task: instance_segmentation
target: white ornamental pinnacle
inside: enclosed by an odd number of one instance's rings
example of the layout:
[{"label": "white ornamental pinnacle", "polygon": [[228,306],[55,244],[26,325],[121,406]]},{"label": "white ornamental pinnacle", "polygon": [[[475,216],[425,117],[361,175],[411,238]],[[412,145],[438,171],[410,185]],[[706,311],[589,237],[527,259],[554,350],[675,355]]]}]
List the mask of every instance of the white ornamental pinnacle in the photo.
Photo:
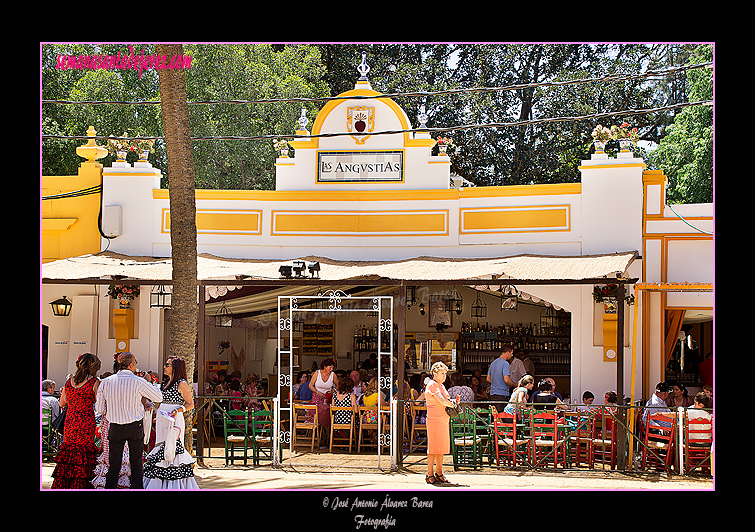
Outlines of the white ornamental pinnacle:
[{"label": "white ornamental pinnacle", "polygon": [[308,124],[308,119],[306,116],[306,108],[302,108],[300,117],[298,120],[299,127],[300,131],[306,131],[306,127]]},{"label": "white ornamental pinnacle", "polygon": [[367,74],[370,69],[366,62],[366,55],[367,55],[366,51],[362,51],[362,60],[361,64],[357,68],[357,69],[361,76],[360,75],[359,81],[367,81]]},{"label": "white ornamental pinnacle", "polygon": [[424,104],[420,106],[420,112],[417,118],[418,118],[419,124],[419,128],[425,128],[428,117],[426,113],[425,105]]}]

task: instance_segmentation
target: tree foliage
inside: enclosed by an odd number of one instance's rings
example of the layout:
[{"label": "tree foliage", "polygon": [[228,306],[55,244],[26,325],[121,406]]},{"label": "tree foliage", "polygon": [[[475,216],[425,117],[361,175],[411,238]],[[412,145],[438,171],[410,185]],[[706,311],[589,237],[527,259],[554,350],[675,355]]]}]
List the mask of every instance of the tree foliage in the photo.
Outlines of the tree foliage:
[{"label": "tree foliage", "polygon": [[[668,178],[667,199],[670,203],[704,203],[713,202],[713,108],[705,106],[694,106],[685,108],[675,116],[673,124],[669,125],[666,134],[652,155],[651,160],[654,167],[661,169]],[[698,69],[689,71],[688,97],[690,101],[713,100],[713,75],[710,69]],[[690,63],[697,64],[713,61],[713,49],[712,44],[696,47],[690,58]]]},{"label": "tree foliage", "polygon": [[[580,162],[591,155],[591,131],[597,123],[608,125],[625,121],[640,130],[642,145],[654,146],[669,134],[687,141],[670,149],[668,140],[652,157],[645,147],[636,148],[635,155],[672,172],[670,161],[695,160],[698,168],[686,162],[683,171],[673,170],[674,198],[706,184],[705,170],[712,167],[712,158],[681,156],[698,147],[683,132],[684,113],[658,112],[609,119],[572,118],[682,103],[688,98],[687,76],[679,75],[606,82],[605,76],[632,74],[704,60],[694,45],[594,44],[449,44],[185,45],[185,53],[195,58],[186,77],[188,101],[311,98],[313,102],[189,105],[193,137],[265,137],[261,140],[193,140],[197,188],[274,189],[275,159],[271,136],[293,135],[303,106],[311,123],[324,102],[316,100],[355,88],[362,51],[366,51],[371,86],[380,93],[421,93],[393,98],[405,109],[415,128],[421,104],[429,116],[427,127],[445,131],[432,134],[450,137],[457,147],[452,157],[451,171],[478,185],[507,185],[580,181]],[[157,71],[103,71],[55,70],[56,53],[93,53],[93,45],[48,45],[43,48],[43,99],[102,100],[157,100]],[[48,104],[43,105],[43,134],[83,135],[90,124],[101,134],[119,135],[123,133],[162,136],[162,125],[157,106],[76,106]],[[75,172],[79,162],[73,148],[81,144],[47,139],[43,144],[43,173],[66,174]],[[149,161],[167,173],[164,147],[159,143]],[[595,81],[554,86],[547,83],[587,80]],[[133,45],[149,54],[154,45]],[[475,91],[470,90],[494,86],[503,90]],[[450,89],[467,89],[463,92],[437,94]],[[101,46],[105,51],[117,50],[117,45]],[[688,114],[695,116],[701,110],[695,106]],[[544,119],[567,118],[553,123]]]}]

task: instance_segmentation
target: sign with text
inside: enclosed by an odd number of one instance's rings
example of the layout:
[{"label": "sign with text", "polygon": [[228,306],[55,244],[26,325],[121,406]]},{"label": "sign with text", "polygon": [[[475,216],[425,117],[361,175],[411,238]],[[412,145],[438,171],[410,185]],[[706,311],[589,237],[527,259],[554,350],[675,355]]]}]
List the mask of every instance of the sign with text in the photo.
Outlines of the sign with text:
[{"label": "sign with text", "polygon": [[404,178],[403,151],[399,150],[388,150],[384,151],[324,151],[318,152],[317,182],[321,183],[336,182],[402,182]]}]

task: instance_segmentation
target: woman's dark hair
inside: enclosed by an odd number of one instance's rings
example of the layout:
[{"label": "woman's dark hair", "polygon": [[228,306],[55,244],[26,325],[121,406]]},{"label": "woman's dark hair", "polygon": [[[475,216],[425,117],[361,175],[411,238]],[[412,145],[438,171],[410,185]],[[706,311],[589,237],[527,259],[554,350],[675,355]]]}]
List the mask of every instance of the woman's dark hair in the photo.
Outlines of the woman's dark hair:
[{"label": "woman's dark hair", "polygon": [[542,379],[538,385],[538,390],[542,392],[550,392],[552,389],[552,384],[546,379]]},{"label": "woman's dark hair", "polygon": [[345,394],[350,392],[353,390],[354,384],[353,380],[347,376],[339,379],[337,387],[337,391],[342,394]]},{"label": "woman's dark hair", "polygon": [[73,384],[79,384],[84,382],[87,376],[87,375],[96,376],[101,366],[101,362],[97,356],[91,353],[85,353],[80,355],[76,363],[76,371],[72,377],[71,380]]},{"label": "woman's dark hair", "polygon": [[241,387],[240,379],[234,377],[230,379],[229,388],[234,391],[238,391],[242,388]]},{"label": "woman's dark hair", "polygon": [[676,387],[677,387],[683,392],[683,396],[686,397],[688,396],[688,391],[685,385],[681,382],[676,382],[672,385]]},{"label": "woman's dark hair", "polygon": [[175,383],[181,380],[188,380],[187,375],[186,364],[184,360],[177,356],[173,355],[168,357],[167,362],[171,363],[173,369],[172,374],[169,380],[164,380],[163,383],[162,389],[165,390],[171,387]]},{"label": "woman's dark hair", "polygon": [[618,400],[618,396],[616,392],[612,391],[609,391],[605,393],[605,401],[611,404],[616,404]]},{"label": "woman's dark hair", "polygon": [[323,369],[328,366],[332,366],[335,367],[335,360],[332,358],[327,358],[322,361],[321,365],[321,369]]}]

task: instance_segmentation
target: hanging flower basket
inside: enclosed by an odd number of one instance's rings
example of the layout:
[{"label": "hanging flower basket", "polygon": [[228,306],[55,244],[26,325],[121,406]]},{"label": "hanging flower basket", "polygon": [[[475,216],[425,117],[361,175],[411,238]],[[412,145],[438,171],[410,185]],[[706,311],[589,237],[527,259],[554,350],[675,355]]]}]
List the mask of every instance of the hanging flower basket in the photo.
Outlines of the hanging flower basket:
[{"label": "hanging flower basket", "polygon": [[[596,302],[602,302],[604,305],[604,313],[609,314],[613,314],[617,313],[618,307],[618,285],[614,284],[608,284],[610,285],[594,286],[593,297]],[[634,304],[634,295],[629,295],[624,298],[626,303],[630,305]]]},{"label": "hanging flower basket", "polygon": [[119,308],[123,308],[127,309],[131,307],[131,303],[135,298],[139,296],[140,290],[139,285],[110,285],[108,289],[108,296],[117,300],[119,304]]}]

